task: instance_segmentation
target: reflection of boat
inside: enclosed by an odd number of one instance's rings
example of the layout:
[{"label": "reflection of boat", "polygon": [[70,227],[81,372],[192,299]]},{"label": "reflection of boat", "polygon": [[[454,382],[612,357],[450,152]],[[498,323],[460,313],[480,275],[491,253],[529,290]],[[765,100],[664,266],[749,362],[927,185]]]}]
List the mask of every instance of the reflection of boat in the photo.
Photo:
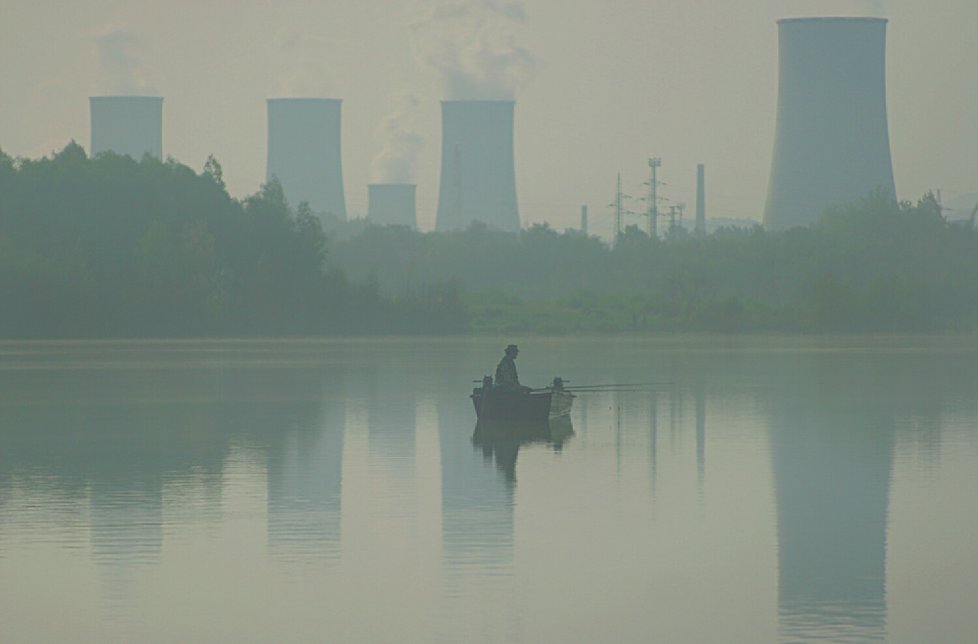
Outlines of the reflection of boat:
[{"label": "reflection of boat", "polygon": [[497,420],[540,421],[566,416],[570,413],[574,395],[563,388],[563,381],[556,377],[550,386],[540,389],[513,389],[493,386],[489,377],[483,379],[483,386],[474,388],[471,396],[478,419]]},{"label": "reflection of boat", "polygon": [[516,441],[522,444],[541,442],[551,444],[559,450],[564,442],[574,434],[572,423],[568,415],[544,421],[506,421],[486,419],[478,419],[472,440],[478,445],[502,441]]},{"label": "reflection of boat", "polygon": [[540,421],[505,421],[480,418],[477,422],[473,438],[473,444],[482,451],[486,459],[493,459],[509,481],[515,480],[515,466],[520,446],[536,443],[551,445],[555,451],[560,451],[564,443],[572,437],[574,433],[569,416],[564,415],[558,418]]}]

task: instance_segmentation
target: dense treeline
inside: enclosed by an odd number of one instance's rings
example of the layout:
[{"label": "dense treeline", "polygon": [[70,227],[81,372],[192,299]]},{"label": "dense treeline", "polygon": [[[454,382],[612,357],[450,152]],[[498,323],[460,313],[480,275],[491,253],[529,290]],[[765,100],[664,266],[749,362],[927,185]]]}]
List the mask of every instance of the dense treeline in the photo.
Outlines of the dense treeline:
[{"label": "dense treeline", "polygon": [[51,158],[37,160],[12,159],[0,152],[0,337],[144,337],[423,332],[458,332],[468,327],[458,293],[437,283],[408,295],[382,296],[376,283],[351,284],[340,271],[324,270],[325,237],[318,219],[302,204],[295,212],[288,207],[278,183],[267,184],[256,194],[240,201],[230,198],[224,186],[220,165],[211,158],[200,175],[173,160],[163,162],[147,156],[140,161],[107,153],[90,160],[81,147],[73,143]]},{"label": "dense treeline", "polygon": [[304,205],[292,210],[274,181],[241,201],[227,195],[219,163],[210,158],[201,174],[175,162],[103,154],[91,160],[73,143],[52,157],[36,161],[0,156],[0,337],[169,337],[173,336],[494,332],[567,332],[742,331],[857,332],[978,331],[978,235],[973,226],[948,222],[930,194],[914,204],[877,197],[826,213],[816,226],[773,234],[757,228],[727,228],[699,238],[678,229],[664,239],[652,238],[631,226],[613,247],[596,238],[535,225],[517,235],[497,233],[479,225],[460,233],[422,233],[401,227],[372,227],[361,221],[333,224],[325,235],[319,219]]},{"label": "dense treeline", "polygon": [[759,227],[722,229],[710,236],[696,237],[678,229],[666,239],[652,238],[631,226],[614,247],[572,231],[559,233],[544,225],[527,228],[519,236],[494,233],[478,226],[459,234],[423,234],[402,228],[369,228],[354,237],[334,244],[330,259],[353,276],[373,274],[386,292],[394,293],[451,276],[466,293],[474,330],[492,332],[553,332],[691,330],[696,331],[905,332],[944,330],[971,331],[978,329],[978,236],[972,226],[946,221],[934,197],[928,194],[916,204],[897,203],[879,196],[826,213],[816,226],[769,234]]}]

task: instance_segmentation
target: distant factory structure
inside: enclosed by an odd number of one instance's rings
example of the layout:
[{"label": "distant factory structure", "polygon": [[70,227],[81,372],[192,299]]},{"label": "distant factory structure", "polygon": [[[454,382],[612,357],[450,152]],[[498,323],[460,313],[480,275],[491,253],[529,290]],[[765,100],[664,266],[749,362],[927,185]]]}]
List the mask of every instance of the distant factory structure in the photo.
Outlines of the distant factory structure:
[{"label": "distant factory structure", "polygon": [[[777,115],[771,168],[763,217],[764,226],[772,231],[813,224],[828,207],[855,202],[875,192],[896,200],[888,130],[885,79],[886,19],[867,17],[803,17],[778,20],[779,60]],[[435,231],[463,231],[478,221],[496,231],[515,233],[521,229],[516,187],[514,140],[515,100],[445,100],[441,102],[442,147]],[[315,213],[347,219],[341,151],[341,99],[309,98],[267,98],[267,181],[278,180],[291,207],[306,201]],[[163,159],[162,96],[90,96],[91,156],[110,151],[140,159],[145,155]],[[416,185],[405,183],[376,183],[368,185],[368,221],[417,227]],[[682,227],[683,204],[676,202],[660,214],[657,174],[662,159],[650,158],[646,217],[651,238]],[[704,165],[697,165],[695,235],[704,235],[717,221],[707,221]],[[624,209],[616,198],[616,234],[620,234]],[[657,229],[661,216],[669,216],[669,231]],[[587,234],[587,213],[582,210],[580,228]],[[975,217],[970,209],[962,217]]]},{"label": "distant factory structure", "polygon": [[494,229],[506,232],[517,232],[521,229],[517,203],[514,158],[514,100],[459,100],[442,102],[442,151],[439,196],[436,223],[436,231],[464,230],[477,220]]},{"label": "distant factory structure", "polygon": [[697,171],[696,194],[696,207],[695,226],[694,231],[696,235],[701,236],[706,234],[706,216],[705,193],[705,164],[697,164]]},{"label": "distant factory structure", "polygon": [[103,152],[112,152],[139,160],[146,154],[162,160],[162,110],[163,98],[156,96],[118,96],[94,96],[89,98],[91,122],[91,136],[90,155],[94,156]]},{"label": "distant factory structure", "polygon": [[346,218],[346,212],[341,157],[341,100],[321,98],[275,98],[267,100],[268,132],[267,180],[277,179],[282,186],[286,198],[293,207],[306,201],[316,213],[332,215],[342,220]]},{"label": "distant factory structure", "polygon": [[779,230],[813,224],[827,207],[854,202],[878,190],[888,197],[896,199],[888,133],[885,84],[885,40],[886,20],[881,18],[817,17],[779,20],[779,82],[776,132],[768,194],[764,214],[764,224],[767,229]]},{"label": "distant factory structure", "polygon": [[368,209],[367,218],[369,222],[379,225],[398,225],[417,228],[416,205],[416,185],[403,183],[379,183],[368,185]]}]

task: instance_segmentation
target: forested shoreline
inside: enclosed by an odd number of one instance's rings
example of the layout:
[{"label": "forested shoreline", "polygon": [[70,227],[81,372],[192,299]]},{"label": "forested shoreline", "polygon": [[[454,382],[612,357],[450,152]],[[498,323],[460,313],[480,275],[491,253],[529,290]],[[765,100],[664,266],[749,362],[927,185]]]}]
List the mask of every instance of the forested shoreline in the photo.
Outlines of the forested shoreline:
[{"label": "forested shoreline", "polygon": [[174,161],[140,160],[105,153],[90,160],[80,146],[73,144],[49,158],[29,160],[0,157],[0,338],[68,338],[495,333],[813,332],[817,333],[972,332],[978,330],[978,236],[973,226],[945,220],[934,196],[926,195],[916,204],[877,197],[826,213],[815,227],[768,233],[759,227],[722,229],[707,236],[693,236],[679,228],[660,240],[630,226],[614,246],[575,231],[561,232],[536,224],[516,235],[497,233],[478,225],[459,233],[423,233],[403,227],[376,227],[357,222],[324,226],[304,204],[291,209],[276,182],[239,201],[227,195],[219,163],[211,158],[200,174]]},{"label": "forested shoreline", "polygon": [[469,326],[458,294],[435,285],[418,290],[410,296],[384,297],[373,282],[351,283],[341,271],[325,269],[326,238],[318,218],[304,206],[290,210],[277,183],[266,184],[258,193],[238,201],[227,194],[219,162],[210,158],[201,174],[172,160],[162,162],[146,155],[141,161],[108,153],[89,160],[81,147],[73,143],[52,157],[33,161],[0,157],[0,338],[192,337],[425,333],[459,333]]},{"label": "forested shoreline", "polygon": [[614,246],[572,230],[560,233],[544,225],[533,225],[517,236],[498,234],[481,227],[455,234],[425,234],[403,228],[368,228],[349,238],[335,240],[328,261],[356,279],[369,276],[387,293],[408,292],[415,286],[450,274],[462,290],[475,333],[697,332],[875,333],[968,332],[978,331],[978,235],[971,223],[946,221],[934,196],[927,194],[916,204],[872,196],[860,203],[827,212],[814,227],[767,233],[762,227],[721,229],[710,235],[695,236],[678,227],[663,238],[651,238],[636,227],[629,227]]}]

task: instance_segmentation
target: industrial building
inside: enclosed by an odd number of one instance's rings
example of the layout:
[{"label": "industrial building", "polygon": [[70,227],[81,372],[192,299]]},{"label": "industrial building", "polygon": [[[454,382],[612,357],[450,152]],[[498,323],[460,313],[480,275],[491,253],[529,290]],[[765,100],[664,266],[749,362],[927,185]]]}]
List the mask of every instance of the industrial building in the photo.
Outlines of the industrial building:
[{"label": "industrial building", "polygon": [[828,207],[854,202],[876,191],[896,199],[888,133],[885,82],[885,18],[816,17],[779,20],[779,81],[776,130],[769,187],[764,216],[764,226],[772,231],[813,224]]},{"label": "industrial building", "polygon": [[346,219],[341,157],[341,100],[320,98],[276,98],[267,100],[268,114],[268,141],[267,180],[278,179],[288,201],[293,206],[306,201],[313,210],[320,214],[328,214],[340,219]]},{"label": "industrial building", "polygon": [[90,156],[94,156],[103,152],[112,152],[139,160],[146,154],[162,160],[162,110],[163,98],[156,96],[123,96],[90,96],[91,136]]},{"label": "industrial building", "polygon": [[416,185],[401,183],[368,184],[368,207],[367,220],[378,225],[398,225],[417,228],[416,211]]},{"label": "industrial building", "polygon": [[464,230],[477,220],[496,230],[515,233],[521,229],[517,203],[514,158],[514,102],[506,100],[442,101],[442,152],[439,197],[436,224],[436,231]]}]

